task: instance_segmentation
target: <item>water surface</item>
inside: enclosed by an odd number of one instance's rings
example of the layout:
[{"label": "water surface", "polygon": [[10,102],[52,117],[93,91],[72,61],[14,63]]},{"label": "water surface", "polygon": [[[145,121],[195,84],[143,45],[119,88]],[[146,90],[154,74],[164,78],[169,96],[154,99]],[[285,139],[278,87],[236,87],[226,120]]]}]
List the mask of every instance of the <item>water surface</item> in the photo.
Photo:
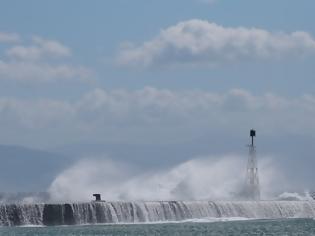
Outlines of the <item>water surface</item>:
[{"label": "water surface", "polygon": [[152,224],[135,224],[101,225],[71,226],[41,227],[4,227],[0,228],[0,236],[72,236],[99,236],[103,235],[108,236],[133,236],[156,235],[166,236],[215,235],[275,235],[280,236],[291,235],[308,236],[315,235],[315,220],[311,219],[282,219],[280,220],[256,220],[238,221],[216,222],[200,223],[192,222]]}]

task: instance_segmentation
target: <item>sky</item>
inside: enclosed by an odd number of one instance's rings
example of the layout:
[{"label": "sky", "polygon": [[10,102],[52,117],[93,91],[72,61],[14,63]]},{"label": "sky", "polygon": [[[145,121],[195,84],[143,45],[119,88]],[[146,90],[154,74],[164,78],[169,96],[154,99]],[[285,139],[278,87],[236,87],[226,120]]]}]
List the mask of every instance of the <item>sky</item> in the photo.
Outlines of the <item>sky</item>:
[{"label": "sky", "polygon": [[[249,128],[256,128],[262,153],[286,156],[294,163],[312,160],[314,148],[307,146],[315,140],[315,85],[314,81],[315,63],[315,28],[313,11],[315,2],[311,0],[280,0],[276,1],[240,0],[236,1],[220,0],[177,0],[167,1],[85,0],[53,1],[30,0],[26,1],[11,0],[1,2],[0,21],[0,144],[51,150],[61,149],[66,146],[81,147],[85,145],[98,144],[175,145],[180,153],[182,143],[197,149],[199,143],[209,143],[209,154],[239,152],[248,141]],[[292,160],[300,153],[299,160]]]}]

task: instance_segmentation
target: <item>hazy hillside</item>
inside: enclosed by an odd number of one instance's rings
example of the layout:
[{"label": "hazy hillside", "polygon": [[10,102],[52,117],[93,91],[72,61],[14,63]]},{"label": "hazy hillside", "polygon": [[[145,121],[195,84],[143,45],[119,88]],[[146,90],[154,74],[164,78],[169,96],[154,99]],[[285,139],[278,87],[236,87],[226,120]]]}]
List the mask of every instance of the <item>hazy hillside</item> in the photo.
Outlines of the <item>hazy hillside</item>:
[{"label": "hazy hillside", "polygon": [[56,153],[32,149],[23,147],[0,145],[0,192],[19,192],[42,191],[46,190],[49,185],[59,171],[66,167],[71,163],[71,159]]}]

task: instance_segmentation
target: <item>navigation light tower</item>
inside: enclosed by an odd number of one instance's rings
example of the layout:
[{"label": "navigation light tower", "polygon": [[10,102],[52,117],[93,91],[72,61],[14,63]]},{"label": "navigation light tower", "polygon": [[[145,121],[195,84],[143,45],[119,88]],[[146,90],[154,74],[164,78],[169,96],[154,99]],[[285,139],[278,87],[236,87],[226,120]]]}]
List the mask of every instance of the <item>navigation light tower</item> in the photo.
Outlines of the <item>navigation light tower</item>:
[{"label": "navigation light tower", "polygon": [[250,131],[251,143],[252,144],[248,145],[249,149],[249,154],[247,166],[246,181],[246,193],[248,198],[252,200],[260,200],[260,189],[258,171],[257,161],[256,154],[256,148],[254,144],[254,138],[256,135],[256,131],[252,129]]}]

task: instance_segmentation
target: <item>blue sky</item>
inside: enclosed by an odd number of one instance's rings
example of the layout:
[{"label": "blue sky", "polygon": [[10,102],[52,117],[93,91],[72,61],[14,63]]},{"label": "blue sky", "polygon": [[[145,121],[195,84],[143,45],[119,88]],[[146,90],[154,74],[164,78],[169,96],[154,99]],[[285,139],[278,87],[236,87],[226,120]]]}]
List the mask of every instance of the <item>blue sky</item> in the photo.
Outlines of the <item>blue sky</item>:
[{"label": "blue sky", "polygon": [[[265,127],[263,133],[275,135],[270,127],[279,127],[284,134],[311,135],[315,127],[309,116],[313,114],[315,84],[313,80],[315,62],[314,43],[315,29],[313,11],[315,2],[310,0],[295,1],[291,0],[263,1],[242,0],[238,1],[217,0],[131,1],[32,1],[3,1],[0,11],[0,32],[9,39],[3,39],[0,44],[0,59],[2,63],[0,70],[0,90],[2,101],[2,117],[1,126],[9,133],[10,139],[5,134],[0,139],[2,143],[41,147],[51,147],[71,143],[86,141],[84,137],[90,141],[92,136],[95,142],[103,140],[103,133],[108,133],[116,139],[137,135],[143,139],[161,132],[168,137],[169,133],[160,131],[170,127],[174,136],[181,128],[175,126],[180,124],[191,128],[192,132],[182,132],[188,140],[198,136],[198,129],[216,133],[219,128],[227,124],[225,132],[232,128],[240,132],[236,127]],[[183,41],[185,27],[189,27],[189,33],[195,42]],[[179,28],[184,31],[177,35],[172,34]],[[201,115],[205,117],[197,125]],[[56,138],[60,133],[65,138]],[[199,115],[189,117],[194,112]],[[298,124],[293,128],[291,122]],[[207,42],[210,36],[212,42]]]}]

